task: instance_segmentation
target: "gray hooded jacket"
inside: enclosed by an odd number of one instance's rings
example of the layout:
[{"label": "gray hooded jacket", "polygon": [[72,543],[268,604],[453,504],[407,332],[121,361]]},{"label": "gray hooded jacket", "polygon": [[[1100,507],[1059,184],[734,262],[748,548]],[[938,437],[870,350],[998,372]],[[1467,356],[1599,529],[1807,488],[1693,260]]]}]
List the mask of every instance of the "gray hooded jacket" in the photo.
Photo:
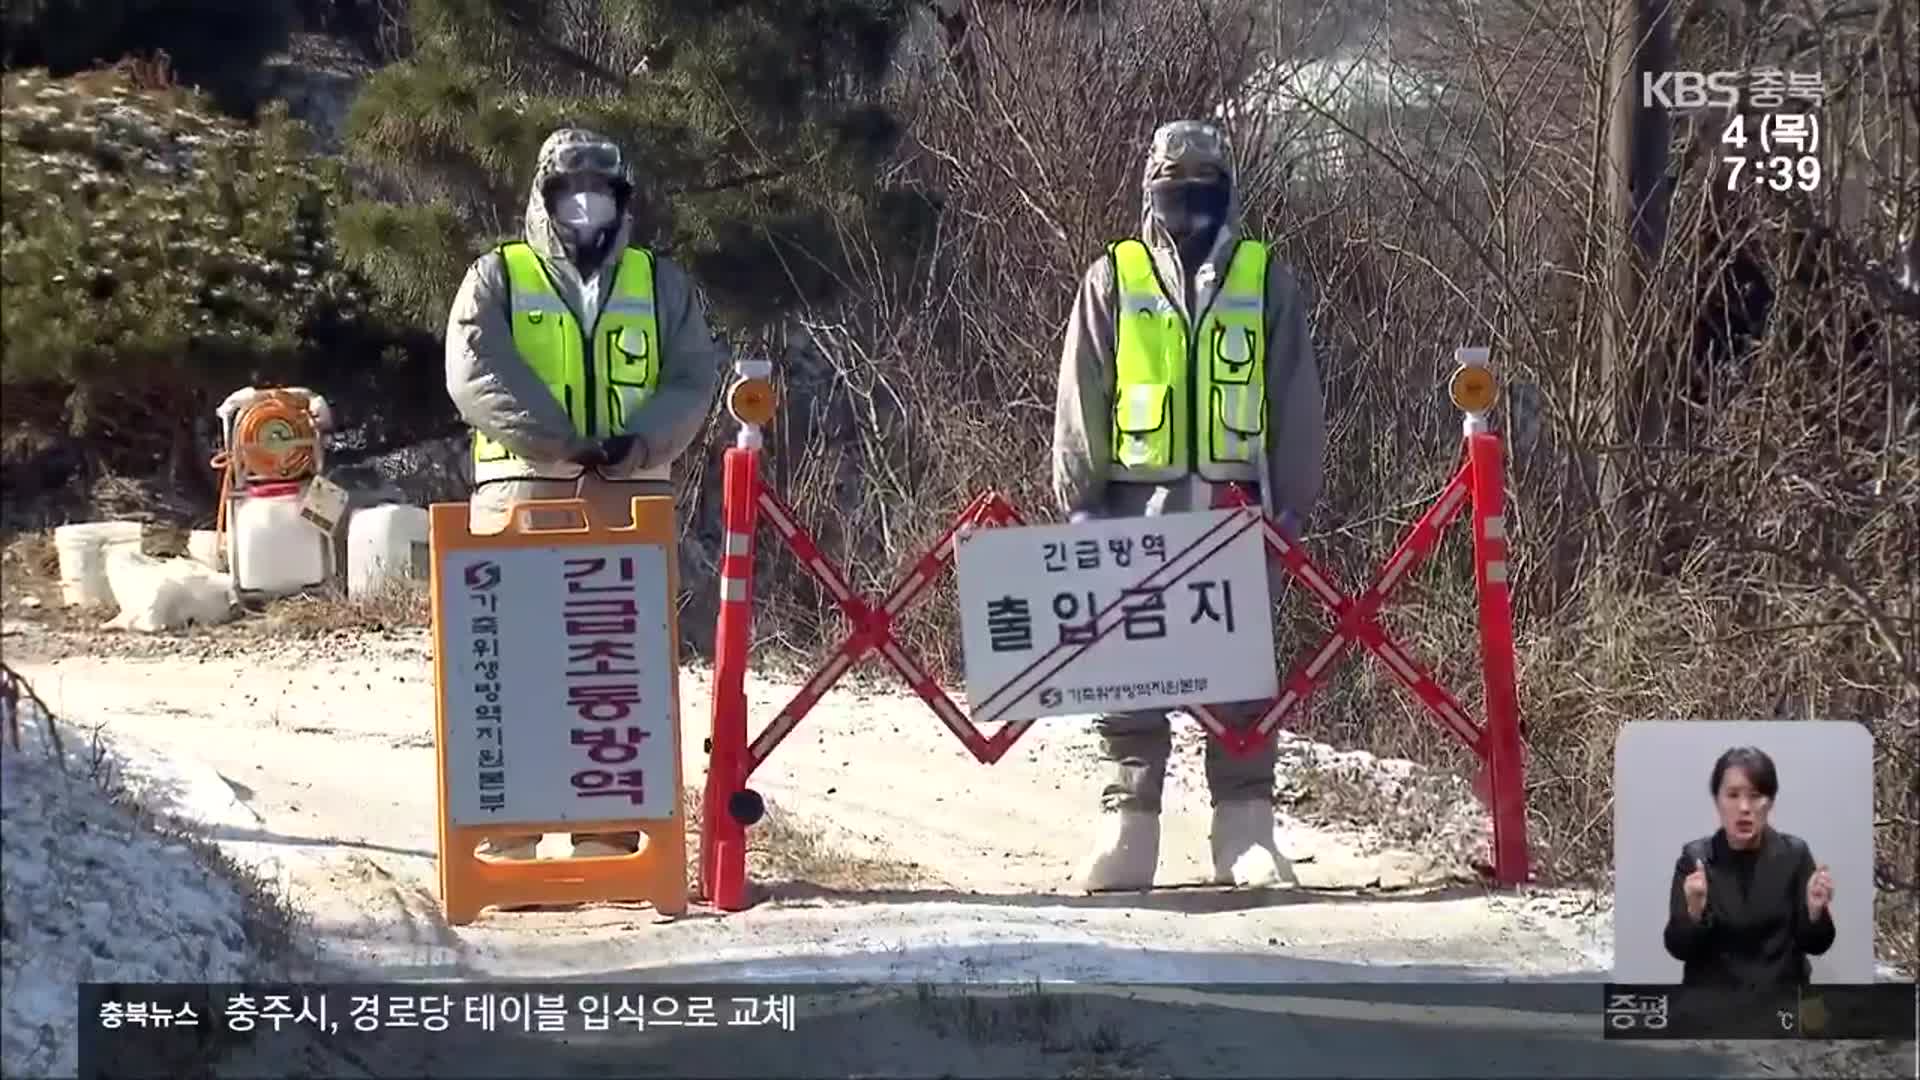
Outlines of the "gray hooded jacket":
[{"label": "gray hooded jacket", "polygon": [[[583,470],[568,459],[590,447],[592,440],[576,434],[562,406],[518,354],[510,327],[508,280],[504,260],[497,251],[488,251],[470,266],[451,306],[445,344],[447,390],[463,420],[554,478],[573,478]],[[662,359],[658,389],[626,419],[626,433],[636,436],[632,452],[619,471],[601,470],[606,479],[668,479],[671,465],[697,437],[716,397],[728,350],[710,332],[701,300],[691,279],[671,260],[655,256],[655,298]],[[584,279],[567,254],[559,227],[551,221],[542,191],[557,172],[552,151],[564,142],[590,137],[590,133],[563,130],[548,139],[541,152],[525,214],[524,238],[540,258],[557,288],[583,326],[591,326],[610,292],[620,252],[627,249],[631,223],[623,204],[610,251],[597,274]]]},{"label": "gray hooded jacket", "polygon": [[[1212,501],[1212,484],[1195,474],[1170,485],[1109,481],[1116,374],[1115,344],[1116,280],[1110,260],[1104,256],[1086,269],[1067,324],[1058,377],[1052,472],[1054,493],[1063,512],[1122,517],[1208,509]],[[1269,442],[1260,493],[1266,512],[1305,521],[1322,491],[1326,436],[1323,398],[1301,291],[1290,268],[1270,256],[1265,307],[1267,354],[1266,361]],[[1210,252],[1199,267],[1183,268],[1175,242],[1154,213],[1146,184],[1167,164],[1167,133],[1207,127],[1184,121],[1161,128],[1143,178],[1141,233],[1163,282],[1185,282],[1181,296],[1170,297],[1189,322],[1210,303],[1241,235],[1239,186],[1234,182],[1225,221]],[[1232,175],[1223,140],[1217,140],[1210,164]],[[1207,138],[1194,140],[1205,149]]]}]

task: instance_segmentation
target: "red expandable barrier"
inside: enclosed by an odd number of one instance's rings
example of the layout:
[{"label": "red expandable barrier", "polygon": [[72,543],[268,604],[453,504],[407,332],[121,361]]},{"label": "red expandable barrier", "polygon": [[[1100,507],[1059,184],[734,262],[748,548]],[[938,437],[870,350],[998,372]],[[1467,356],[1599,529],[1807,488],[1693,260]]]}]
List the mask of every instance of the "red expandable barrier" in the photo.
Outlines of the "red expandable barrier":
[{"label": "red expandable barrier", "polygon": [[[1293,577],[1334,616],[1335,626],[1328,636],[1293,667],[1276,698],[1251,727],[1232,729],[1204,704],[1188,709],[1202,725],[1233,752],[1246,752],[1257,746],[1328,679],[1342,655],[1357,642],[1374,654],[1387,670],[1483,761],[1483,776],[1474,788],[1486,800],[1494,828],[1492,879],[1501,885],[1517,885],[1529,879],[1523,752],[1519,723],[1504,510],[1504,451],[1498,435],[1481,430],[1467,435],[1463,463],[1427,511],[1413,524],[1368,588],[1353,597],[1341,592],[1293,539],[1270,518],[1265,525],[1269,549]],[[1379,623],[1378,616],[1396,586],[1433,553],[1443,532],[1469,504],[1471,511],[1486,721],[1483,729],[1429,671]]]},{"label": "red expandable barrier", "polygon": [[[746,908],[745,831],[765,809],[746,781],[821,697],[870,652],[877,652],[982,763],[997,763],[1035,720],[1013,720],[987,736],[894,636],[892,624],[952,567],[958,534],[965,528],[1023,524],[1008,500],[994,492],[978,495],[885,596],[863,597],[831,566],[786,503],[759,482],[757,450],[735,446],[726,452],[724,483],[726,534],[721,566],[709,767],[703,805],[700,881],[705,898],[721,911]],[[1336,624],[1325,640],[1293,666],[1277,697],[1249,728],[1230,727],[1205,705],[1186,710],[1233,752],[1244,754],[1260,744],[1329,677],[1348,648],[1359,643],[1485,763],[1483,789],[1494,825],[1493,879],[1501,885],[1516,885],[1529,878],[1522,741],[1519,729],[1503,506],[1503,448],[1496,434],[1477,430],[1467,435],[1464,462],[1430,508],[1417,520],[1367,589],[1349,597],[1271,518],[1263,521],[1268,547],[1280,564],[1332,613]],[[810,574],[827,589],[850,622],[851,634],[755,738],[749,742],[745,688],[750,633],[754,535],[762,513]],[[1393,591],[1435,548],[1443,531],[1467,506],[1471,506],[1487,721],[1483,729],[1421,663],[1387,633],[1377,618]]]},{"label": "red expandable barrier", "polygon": [[1194,708],[1201,723],[1237,753],[1258,745],[1299,705],[1326,682],[1344,653],[1357,642],[1379,657],[1385,667],[1469,747],[1481,753],[1481,732],[1450,692],[1436,682],[1427,669],[1387,633],[1377,618],[1394,588],[1431,554],[1445,528],[1455,519],[1469,495],[1464,464],[1432,505],[1411,528],[1368,588],[1350,597],[1331,583],[1332,579],[1312,561],[1301,546],[1270,520],[1265,524],[1268,547],[1285,569],[1334,616],[1335,626],[1320,645],[1303,656],[1283,683],[1281,692],[1252,726],[1237,730],[1226,727],[1205,705]]}]

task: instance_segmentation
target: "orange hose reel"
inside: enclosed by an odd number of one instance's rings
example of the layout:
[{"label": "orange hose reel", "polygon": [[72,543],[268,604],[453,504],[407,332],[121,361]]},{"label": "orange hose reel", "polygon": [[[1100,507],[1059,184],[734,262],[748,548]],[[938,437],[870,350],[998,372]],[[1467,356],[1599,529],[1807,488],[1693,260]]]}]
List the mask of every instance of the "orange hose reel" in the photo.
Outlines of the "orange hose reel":
[{"label": "orange hose reel", "polygon": [[308,395],[284,390],[266,390],[238,410],[234,418],[226,449],[214,455],[209,464],[222,474],[216,522],[216,546],[223,541],[227,504],[237,479],[248,485],[299,480],[313,475],[319,438]]}]

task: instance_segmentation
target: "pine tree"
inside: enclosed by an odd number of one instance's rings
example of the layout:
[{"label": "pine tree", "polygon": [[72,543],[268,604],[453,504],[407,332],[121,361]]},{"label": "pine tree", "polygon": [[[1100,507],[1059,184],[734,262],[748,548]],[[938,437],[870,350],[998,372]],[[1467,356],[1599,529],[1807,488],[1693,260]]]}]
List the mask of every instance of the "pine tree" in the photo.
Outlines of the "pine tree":
[{"label": "pine tree", "polygon": [[294,19],[288,0],[0,0],[0,60],[7,69],[44,68],[59,77],[130,57],[146,60],[165,53],[174,76],[183,84],[202,88],[224,112],[249,116],[258,105],[258,76],[265,57],[287,46]]},{"label": "pine tree", "polygon": [[145,86],[128,71],[110,70],[56,80],[37,70],[6,73],[0,127],[0,234],[7,256],[0,268],[0,379],[9,427],[18,421],[84,438],[104,463],[140,475],[170,452],[179,457],[192,422],[238,385],[322,380],[343,385],[381,368],[410,342],[384,333],[378,298],[336,258],[331,221],[345,183],[336,164],[311,153],[308,133],[277,105],[264,110],[257,125],[240,124],[215,112],[203,96],[178,88]]},{"label": "pine tree", "polygon": [[927,200],[879,185],[875,173],[899,136],[899,124],[878,102],[879,87],[908,14],[907,0],[588,0],[557,6],[523,0],[413,0],[409,15],[413,55],[377,73],[355,104],[348,126],[348,157],[377,194],[349,207],[342,224],[342,246],[422,327],[438,327],[467,263],[490,244],[517,235],[538,146],[558,126],[589,126],[622,141],[638,173],[635,242],[654,246],[687,266],[710,296],[723,323],[758,325],[799,303],[831,300],[846,279],[849,252],[908,248],[928,223]]}]

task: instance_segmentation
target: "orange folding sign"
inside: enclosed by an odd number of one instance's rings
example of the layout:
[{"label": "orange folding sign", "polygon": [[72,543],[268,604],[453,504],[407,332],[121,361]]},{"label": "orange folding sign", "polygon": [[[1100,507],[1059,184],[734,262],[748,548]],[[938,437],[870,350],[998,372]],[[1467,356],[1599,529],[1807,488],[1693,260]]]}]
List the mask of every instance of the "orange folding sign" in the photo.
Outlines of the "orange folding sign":
[{"label": "orange folding sign", "polygon": [[[677,694],[676,549],[672,498],[634,498],[632,527],[608,530],[590,521],[583,500],[532,502],[516,507],[509,527],[495,536],[470,533],[466,503],[431,507],[432,615],[436,650],[439,872],[442,904],[449,924],[470,924],[488,906],[624,901],[650,903],[661,915],[685,912],[688,889]],[[641,848],[635,855],[510,861],[482,857],[476,849],[486,839],[555,833],[640,833]]]}]

